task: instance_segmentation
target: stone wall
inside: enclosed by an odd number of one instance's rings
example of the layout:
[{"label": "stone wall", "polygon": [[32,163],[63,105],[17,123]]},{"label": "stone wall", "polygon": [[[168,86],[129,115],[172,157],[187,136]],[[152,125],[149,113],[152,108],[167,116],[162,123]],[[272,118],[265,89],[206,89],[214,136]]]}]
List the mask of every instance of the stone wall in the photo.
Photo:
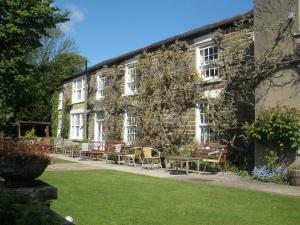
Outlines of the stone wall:
[{"label": "stone wall", "polygon": [[[254,16],[255,26],[255,55],[256,59],[260,59],[269,50],[275,46],[278,52],[277,56],[290,54],[293,55],[299,41],[296,34],[299,33],[299,17],[298,13],[299,9],[299,0],[293,0],[289,1],[283,0],[255,0],[255,12]],[[280,69],[273,73],[271,77],[260,84],[256,90],[256,101],[255,110],[257,115],[262,109],[278,106],[286,106],[296,108],[300,110],[300,69],[298,65],[291,66],[288,68]],[[255,157],[255,165],[261,165],[265,163],[264,157],[266,153],[266,147],[256,144]],[[291,30],[284,34],[282,41],[278,42],[278,35],[289,23],[291,27]],[[289,21],[288,16],[293,14],[291,13],[295,13],[295,18]],[[290,157],[291,161],[295,160],[295,154]],[[296,35],[291,38],[291,33]]]}]

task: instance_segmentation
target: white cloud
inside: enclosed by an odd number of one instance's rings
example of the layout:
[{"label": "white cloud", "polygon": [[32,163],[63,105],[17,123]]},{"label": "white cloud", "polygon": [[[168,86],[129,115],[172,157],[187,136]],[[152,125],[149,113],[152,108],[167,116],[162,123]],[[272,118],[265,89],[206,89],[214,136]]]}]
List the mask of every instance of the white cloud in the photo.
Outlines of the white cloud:
[{"label": "white cloud", "polygon": [[72,5],[67,5],[66,9],[69,11],[69,18],[70,20],[64,23],[60,24],[60,27],[63,32],[67,34],[74,32],[76,24],[84,21],[85,20],[85,16],[84,14],[86,11],[86,9],[82,9],[77,7],[78,6]]}]

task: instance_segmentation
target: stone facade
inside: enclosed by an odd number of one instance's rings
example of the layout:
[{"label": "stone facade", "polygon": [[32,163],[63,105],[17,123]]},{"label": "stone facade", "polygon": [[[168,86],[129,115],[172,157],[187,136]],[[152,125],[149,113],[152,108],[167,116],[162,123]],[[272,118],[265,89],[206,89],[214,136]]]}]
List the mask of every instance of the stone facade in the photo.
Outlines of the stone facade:
[{"label": "stone facade", "polygon": [[[218,93],[226,84],[227,79],[228,79],[235,74],[235,67],[239,65],[234,64],[237,58],[242,56],[250,48],[253,43],[253,33],[251,27],[249,29],[249,24],[243,28],[237,29],[234,23],[245,17],[241,16],[221,26],[220,26],[198,35],[187,36],[184,40],[189,44],[188,52],[190,60],[190,64],[191,68],[196,69],[197,62],[196,51],[199,44],[204,47],[210,43],[214,43],[214,36],[219,28],[222,34],[222,38],[221,45],[218,52],[219,56],[220,72],[219,79],[215,80],[212,82],[204,82],[202,86],[204,93],[203,98],[217,97],[217,94],[211,94],[214,93]],[[67,79],[64,84],[64,104],[69,104],[70,108],[70,112],[82,109],[84,112],[84,133],[83,138],[94,140],[95,136],[95,111],[104,109],[103,108],[101,101],[96,99],[97,85],[97,73],[101,73],[105,74],[105,66],[116,66],[123,65],[136,58],[141,51],[119,60],[102,65],[95,69],[88,69],[86,73],[82,73],[72,78],[77,79],[80,77],[86,77],[86,97],[84,102],[72,104],[72,87],[73,79]],[[191,108],[184,116],[187,120],[187,133],[191,139],[194,139],[196,134],[196,112],[195,108]],[[124,93],[124,75],[120,82],[119,87],[122,93]],[[252,16],[252,12],[245,14],[249,20]]]}]

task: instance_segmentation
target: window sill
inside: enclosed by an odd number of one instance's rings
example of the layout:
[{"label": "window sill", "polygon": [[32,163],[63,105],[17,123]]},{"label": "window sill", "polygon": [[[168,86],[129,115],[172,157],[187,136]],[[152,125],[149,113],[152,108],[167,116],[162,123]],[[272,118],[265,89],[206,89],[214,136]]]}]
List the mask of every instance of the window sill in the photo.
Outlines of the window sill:
[{"label": "window sill", "polygon": [[100,96],[102,97],[96,97],[96,101],[101,101],[105,99],[105,96]]},{"label": "window sill", "polygon": [[133,96],[139,94],[137,92],[134,92],[130,93],[125,93],[121,95],[124,97],[129,96]]},{"label": "window sill", "polygon": [[216,83],[222,81],[222,79],[221,78],[217,78],[207,79],[203,78],[203,82],[206,83]]},{"label": "window sill", "polygon": [[77,141],[81,142],[83,139],[84,138],[71,138],[71,140],[76,142]]},{"label": "window sill", "polygon": [[84,100],[81,100],[77,101],[72,101],[71,105],[72,104],[76,104],[83,103],[86,101]]}]

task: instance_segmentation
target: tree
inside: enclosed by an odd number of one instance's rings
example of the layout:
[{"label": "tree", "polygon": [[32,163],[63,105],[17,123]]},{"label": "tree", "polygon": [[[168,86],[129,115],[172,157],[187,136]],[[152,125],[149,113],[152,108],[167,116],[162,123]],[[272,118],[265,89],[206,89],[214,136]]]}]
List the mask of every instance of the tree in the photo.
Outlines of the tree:
[{"label": "tree", "polygon": [[29,1],[17,0],[0,0],[0,7],[0,76],[0,130],[7,128],[8,124],[13,121],[13,119],[16,113],[18,102],[23,97],[23,85],[30,80],[30,74],[32,71],[32,66],[28,61],[28,55],[35,49],[41,46],[41,38],[44,36],[48,36],[48,30],[55,27],[58,23],[60,23],[67,21],[67,13],[61,13],[58,8],[54,6],[52,0],[33,0]]},{"label": "tree", "polygon": [[84,65],[86,59],[78,54],[75,42],[69,38],[65,38],[62,32],[58,29],[52,29],[48,31],[48,36],[44,36],[42,39],[42,46],[34,51],[29,58],[33,67],[30,78],[23,82],[23,92],[25,92],[26,100],[18,99],[18,106],[16,112],[16,120],[26,120],[49,121],[51,116],[52,94],[54,90],[61,86],[63,79],[81,70]]}]

